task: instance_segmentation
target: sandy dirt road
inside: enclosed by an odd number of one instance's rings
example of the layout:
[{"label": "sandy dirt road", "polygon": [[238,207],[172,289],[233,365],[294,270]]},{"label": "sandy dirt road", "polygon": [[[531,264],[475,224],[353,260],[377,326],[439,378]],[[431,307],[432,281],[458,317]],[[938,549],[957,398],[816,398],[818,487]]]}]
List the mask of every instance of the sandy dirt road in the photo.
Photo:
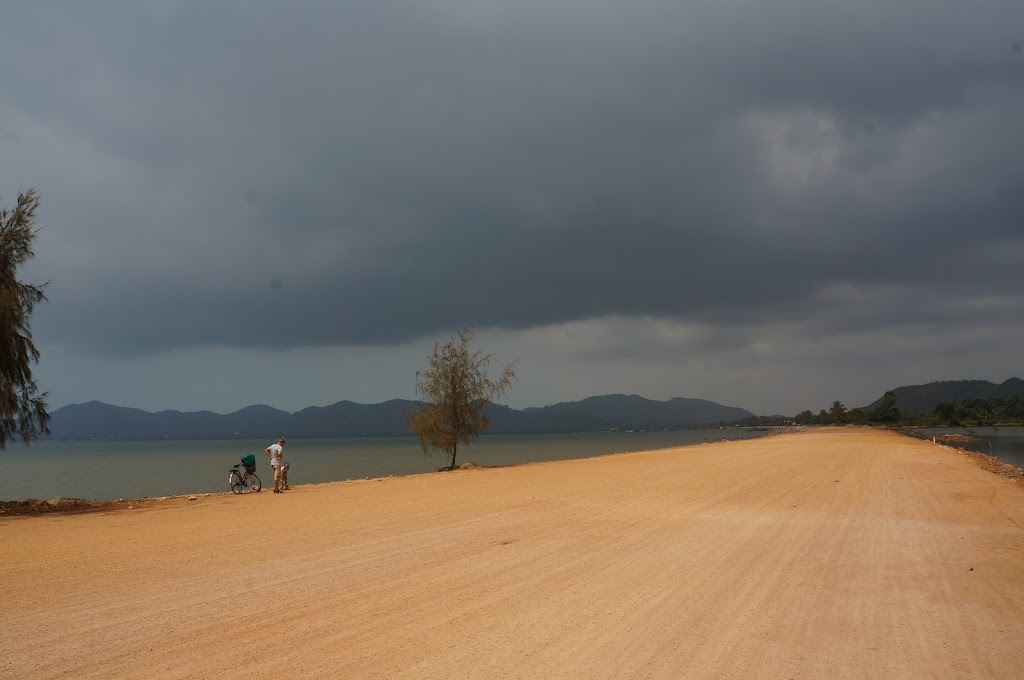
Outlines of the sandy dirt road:
[{"label": "sandy dirt road", "polygon": [[1024,666],[1024,491],[942,447],[885,432],[848,428],[593,459],[294,488],[285,494],[216,495],[111,512],[0,519],[0,677],[6,678],[892,678],[1022,678]]}]

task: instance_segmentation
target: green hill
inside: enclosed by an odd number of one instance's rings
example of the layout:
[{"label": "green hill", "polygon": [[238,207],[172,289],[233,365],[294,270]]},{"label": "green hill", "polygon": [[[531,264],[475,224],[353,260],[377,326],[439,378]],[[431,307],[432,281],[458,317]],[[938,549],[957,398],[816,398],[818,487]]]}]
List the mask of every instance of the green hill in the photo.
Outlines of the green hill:
[{"label": "green hill", "polygon": [[[968,398],[988,399],[997,398],[1006,398],[1016,394],[1024,397],[1024,380],[1015,377],[998,384],[982,380],[939,381],[926,384],[898,387],[893,390],[896,397],[896,406],[903,414],[924,413],[931,413],[939,403]],[[883,402],[881,397],[863,408],[868,411],[876,408]]]}]

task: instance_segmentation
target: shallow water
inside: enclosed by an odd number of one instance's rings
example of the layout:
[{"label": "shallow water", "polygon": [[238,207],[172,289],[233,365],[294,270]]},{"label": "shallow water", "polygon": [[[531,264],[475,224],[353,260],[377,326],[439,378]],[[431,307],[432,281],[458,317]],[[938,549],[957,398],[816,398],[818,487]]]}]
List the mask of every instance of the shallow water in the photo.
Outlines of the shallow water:
[{"label": "shallow water", "polygon": [[[59,497],[110,499],[228,491],[228,469],[247,453],[257,454],[257,473],[267,487],[273,484],[272,472],[264,450],[271,442],[263,440],[209,440],[188,442],[164,440],[160,441],[44,441],[0,451],[0,500]],[[529,435],[485,435],[459,451],[456,464],[497,465],[588,457],[626,451],[637,451],[763,436],[769,432],[738,429],[704,429],[669,432],[611,432]],[[291,462],[290,482],[300,484],[431,472],[449,463],[443,456],[424,457],[414,436],[316,439],[289,438],[284,459]]]},{"label": "shallow water", "polygon": [[977,438],[977,441],[957,444],[958,448],[963,448],[994,456],[1007,463],[1024,468],[1024,427],[997,427],[959,428],[921,428],[916,430],[925,436],[944,434],[963,434]]}]

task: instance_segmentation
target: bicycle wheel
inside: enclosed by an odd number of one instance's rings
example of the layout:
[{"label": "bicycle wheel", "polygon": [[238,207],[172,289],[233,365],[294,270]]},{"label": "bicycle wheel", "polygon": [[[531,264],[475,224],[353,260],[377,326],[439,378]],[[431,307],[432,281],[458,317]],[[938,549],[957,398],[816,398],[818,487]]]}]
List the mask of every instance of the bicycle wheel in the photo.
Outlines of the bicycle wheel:
[{"label": "bicycle wheel", "polygon": [[245,485],[240,474],[236,471],[232,471],[229,476],[229,485],[232,492],[236,494],[241,494],[245,488]]},{"label": "bicycle wheel", "polygon": [[248,474],[246,480],[249,490],[254,493],[258,493],[262,490],[262,485],[260,480],[257,475],[253,474]]}]

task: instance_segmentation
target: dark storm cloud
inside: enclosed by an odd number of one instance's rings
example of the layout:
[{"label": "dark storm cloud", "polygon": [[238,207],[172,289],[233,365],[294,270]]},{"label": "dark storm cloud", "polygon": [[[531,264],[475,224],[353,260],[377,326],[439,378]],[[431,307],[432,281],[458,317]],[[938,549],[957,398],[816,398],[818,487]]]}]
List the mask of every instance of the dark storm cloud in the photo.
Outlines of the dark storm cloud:
[{"label": "dark storm cloud", "polygon": [[43,192],[47,226],[36,267],[54,282],[36,329],[113,353],[213,344],[275,347],[399,342],[470,322],[513,329],[607,315],[666,317],[728,326],[775,320],[811,320],[820,333],[912,323],[977,321],[976,301],[1024,291],[1024,60],[1013,47],[1024,28],[1024,6],[1017,2],[846,3],[599,3],[560,0],[542,3],[383,2],[327,3],[66,3],[59,11],[25,3],[8,12],[0,39],[28,67],[5,70],[0,96],[0,141],[9,164],[0,175],[5,187],[36,186]]}]

